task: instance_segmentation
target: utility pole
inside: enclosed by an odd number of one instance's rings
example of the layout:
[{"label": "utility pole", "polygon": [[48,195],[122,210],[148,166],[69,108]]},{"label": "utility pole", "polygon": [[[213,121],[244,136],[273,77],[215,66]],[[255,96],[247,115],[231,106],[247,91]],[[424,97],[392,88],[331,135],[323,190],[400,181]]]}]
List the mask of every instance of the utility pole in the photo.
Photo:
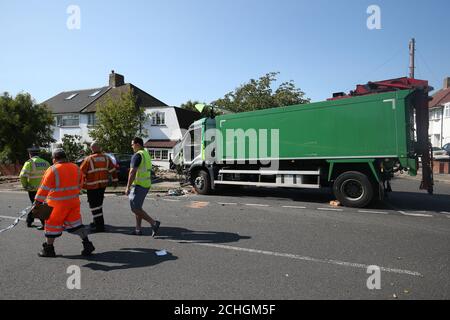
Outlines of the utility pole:
[{"label": "utility pole", "polygon": [[415,45],[416,43],[414,38],[413,37],[409,44],[410,54],[410,73],[409,77],[413,79],[415,78]]}]

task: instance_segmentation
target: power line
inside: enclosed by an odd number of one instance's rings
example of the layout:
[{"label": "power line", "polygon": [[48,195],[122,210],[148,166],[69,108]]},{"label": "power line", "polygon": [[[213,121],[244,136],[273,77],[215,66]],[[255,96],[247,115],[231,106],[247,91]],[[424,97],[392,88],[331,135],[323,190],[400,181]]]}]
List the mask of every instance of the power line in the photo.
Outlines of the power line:
[{"label": "power line", "polygon": [[[403,47],[400,47],[393,55],[380,65],[369,72],[365,73],[367,74],[367,77],[364,79],[362,81],[365,81],[373,74],[378,71],[384,67],[398,56],[404,49]],[[357,83],[361,82],[361,81],[357,81],[359,82]]]},{"label": "power line", "polygon": [[436,74],[433,71],[428,64],[427,61],[422,54],[421,51],[417,50],[417,51],[419,54],[419,59],[420,57],[423,61],[426,67],[431,74],[434,78],[437,78]]}]

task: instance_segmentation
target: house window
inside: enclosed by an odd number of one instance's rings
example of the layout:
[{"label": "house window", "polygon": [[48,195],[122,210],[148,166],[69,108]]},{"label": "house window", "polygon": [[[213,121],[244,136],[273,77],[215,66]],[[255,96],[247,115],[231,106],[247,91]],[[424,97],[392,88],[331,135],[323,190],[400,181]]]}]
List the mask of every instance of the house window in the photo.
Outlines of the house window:
[{"label": "house window", "polygon": [[450,118],[450,104],[446,106],[445,107],[445,112],[444,116],[447,118]]},{"label": "house window", "polygon": [[157,112],[153,115],[152,120],[152,125],[155,126],[160,126],[165,125],[165,113],[163,112]]},{"label": "house window", "polygon": [[150,149],[149,152],[150,155],[153,160],[160,160],[165,161],[169,160],[168,154],[168,150],[162,150],[154,149]]},{"label": "house window", "polygon": [[97,125],[97,118],[95,113],[91,113],[89,114],[88,115],[88,126],[93,126]]},{"label": "house window", "polygon": [[58,115],[56,118],[58,127],[78,127],[79,125],[79,115]]},{"label": "house window", "polygon": [[443,110],[441,109],[434,109],[430,111],[430,120],[441,120],[443,114]]}]

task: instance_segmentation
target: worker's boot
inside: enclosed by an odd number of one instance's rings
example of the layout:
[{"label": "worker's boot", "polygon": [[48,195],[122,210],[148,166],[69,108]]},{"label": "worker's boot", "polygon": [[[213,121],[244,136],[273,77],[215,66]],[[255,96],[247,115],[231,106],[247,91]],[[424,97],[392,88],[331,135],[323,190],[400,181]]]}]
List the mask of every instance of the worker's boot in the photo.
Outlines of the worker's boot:
[{"label": "worker's boot", "polygon": [[43,243],[43,249],[37,254],[41,257],[56,257],[55,250],[53,245],[46,244],[48,243]]},{"label": "worker's boot", "polygon": [[88,241],[83,241],[83,251],[80,253],[84,256],[88,256],[92,254],[92,253],[95,249],[92,242]]},{"label": "worker's boot", "polygon": [[33,217],[31,213],[30,212],[27,216],[26,221],[27,227],[29,228],[33,227],[34,218]]}]

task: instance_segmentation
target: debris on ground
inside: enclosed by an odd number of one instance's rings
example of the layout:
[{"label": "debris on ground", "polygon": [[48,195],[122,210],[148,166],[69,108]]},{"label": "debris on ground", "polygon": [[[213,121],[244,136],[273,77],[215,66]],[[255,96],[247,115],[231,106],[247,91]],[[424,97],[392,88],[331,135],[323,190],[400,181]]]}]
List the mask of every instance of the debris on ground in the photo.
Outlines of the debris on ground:
[{"label": "debris on ground", "polygon": [[333,201],[330,201],[330,205],[336,207],[342,206],[340,205],[342,204],[338,201],[337,200]]},{"label": "debris on ground", "polygon": [[177,172],[172,170],[158,169],[155,173],[156,177],[163,181],[180,181],[180,176]]},{"label": "debris on ground", "polygon": [[183,196],[188,194],[191,193],[191,190],[179,188],[177,189],[170,189],[167,194],[169,196]]},{"label": "debris on ground", "polygon": [[156,254],[158,256],[163,256],[167,255],[167,254],[166,250],[160,250],[162,251],[157,251]]},{"label": "debris on ground", "polygon": [[207,202],[203,202],[193,201],[195,202],[190,202],[192,203],[187,206],[189,208],[199,209],[207,207],[209,203]]},{"label": "debris on ground", "polygon": [[5,183],[15,183],[20,181],[19,177],[15,176],[0,176],[0,184]]}]

